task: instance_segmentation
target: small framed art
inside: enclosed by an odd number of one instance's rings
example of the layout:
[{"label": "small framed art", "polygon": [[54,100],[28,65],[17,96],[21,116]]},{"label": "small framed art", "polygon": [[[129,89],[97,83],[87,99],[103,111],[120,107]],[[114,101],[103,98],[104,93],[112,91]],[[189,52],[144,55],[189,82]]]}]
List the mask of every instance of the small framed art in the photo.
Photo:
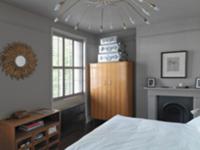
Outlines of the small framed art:
[{"label": "small framed art", "polygon": [[150,88],[155,88],[156,84],[156,79],[154,78],[147,78],[147,87]]},{"label": "small framed art", "polygon": [[187,76],[187,58],[188,52],[186,51],[172,51],[170,52],[162,52],[161,55],[161,78],[186,78]]},{"label": "small framed art", "polygon": [[200,89],[200,77],[198,78],[196,78],[195,87],[199,89]]}]

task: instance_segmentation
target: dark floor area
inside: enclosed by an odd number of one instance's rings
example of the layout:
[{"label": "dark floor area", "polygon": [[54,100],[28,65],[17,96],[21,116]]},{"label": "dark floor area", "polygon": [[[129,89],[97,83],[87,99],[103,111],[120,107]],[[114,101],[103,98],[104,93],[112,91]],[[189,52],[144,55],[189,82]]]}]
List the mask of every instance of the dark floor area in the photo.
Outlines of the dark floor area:
[{"label": "dark floor area", "polygon": [[78,106],[80,107],[76,107],[63,112],[62,113],[62,120],[61,127],[62,125],[61,132],[61,150],[63,150],[72,144],[77,141],[82,137],[93,130],[94,129],[103,123],[105,121],[94,120],[87,124],[85,122],[84,112],[82,108],[82,106]]},{"label": "dark floor area", "polygon": [[61,150],[63,150],[80,139],[82,137],[93,130],[94,129],[103,123],[103,121],[99,121],[95,120],[97,121],[93,121],[88,124],[87,123],[86,125],[84,121],[78,122],[71,124],[71,127],[66,125],[67,128],[68,126],[68,129],[64,129],[64,126],[63,128],[61,138]]}]

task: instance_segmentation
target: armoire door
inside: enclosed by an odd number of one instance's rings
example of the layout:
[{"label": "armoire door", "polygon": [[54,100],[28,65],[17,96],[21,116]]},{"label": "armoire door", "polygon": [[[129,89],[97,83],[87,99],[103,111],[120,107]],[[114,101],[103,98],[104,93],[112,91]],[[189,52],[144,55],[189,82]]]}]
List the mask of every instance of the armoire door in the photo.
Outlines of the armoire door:
[{"label": "armoire door", "polygon": [[116,88],[116,93],[114,99],[115,99],[117,104],[116,109],[116,113],[121,114],[119,115],[132,116],[133,114],[133,67],[132,63],[128,62],[121,62],[123,63],[118,63],[116,73],[116,78],[112,78],[115,79],[117,90]]},{"label": "armoire door", "polygon": [[107,76],[108,66],[104,64],[91,64],[90,67],[90,91],[91,109],[91,115],[93,118],[100,119],[104,119],[107,113],[107,104],[106,104],[108,92],[107,94]]},{"label": "armoire door", "polygon": [[132,96],[132,92],[134,92],[129,90],[132,89],[131,85],[133,84],[132,77],[132,64],[128,62],[118,62],[116,63],[109,63],[108,65],[109,71],[107,77],[108,75],[108,84],[107,89],[109,94],[107,96],[108,104],[107,108],[109,113],[108,113],[106,117],[109,118],[110,118],[117,114],[129,116],[133,115],[132,114],[132,100],[133,102]]}]

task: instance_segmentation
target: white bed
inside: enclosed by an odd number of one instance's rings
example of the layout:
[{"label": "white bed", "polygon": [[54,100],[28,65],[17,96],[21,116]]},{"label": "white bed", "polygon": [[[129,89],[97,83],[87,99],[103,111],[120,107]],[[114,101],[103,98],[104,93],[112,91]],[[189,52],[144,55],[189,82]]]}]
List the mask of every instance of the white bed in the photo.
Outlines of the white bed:
[{"label": "white bed", "polygon": [[67,150],[200,150],[200,117],[192,121],[187,124],[171,123],[149,120],[132,118],[120,116],[119,115],[114,117],[81,139],[77,142],[66,149]]}]

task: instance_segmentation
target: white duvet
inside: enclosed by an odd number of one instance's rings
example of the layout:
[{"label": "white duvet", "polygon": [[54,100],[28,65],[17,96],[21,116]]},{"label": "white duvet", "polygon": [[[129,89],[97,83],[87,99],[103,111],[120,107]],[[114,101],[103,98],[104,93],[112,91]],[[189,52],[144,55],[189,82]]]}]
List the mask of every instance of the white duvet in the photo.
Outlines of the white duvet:
[{"label": "white duvet", "polygon": [[120,116],[119,115],[114,117],[81,139],[77,142],[66,149],[67,150],[200,150],[200,132],[199,132],[188,124],[171,123],[141,119],[138,119]]}]

